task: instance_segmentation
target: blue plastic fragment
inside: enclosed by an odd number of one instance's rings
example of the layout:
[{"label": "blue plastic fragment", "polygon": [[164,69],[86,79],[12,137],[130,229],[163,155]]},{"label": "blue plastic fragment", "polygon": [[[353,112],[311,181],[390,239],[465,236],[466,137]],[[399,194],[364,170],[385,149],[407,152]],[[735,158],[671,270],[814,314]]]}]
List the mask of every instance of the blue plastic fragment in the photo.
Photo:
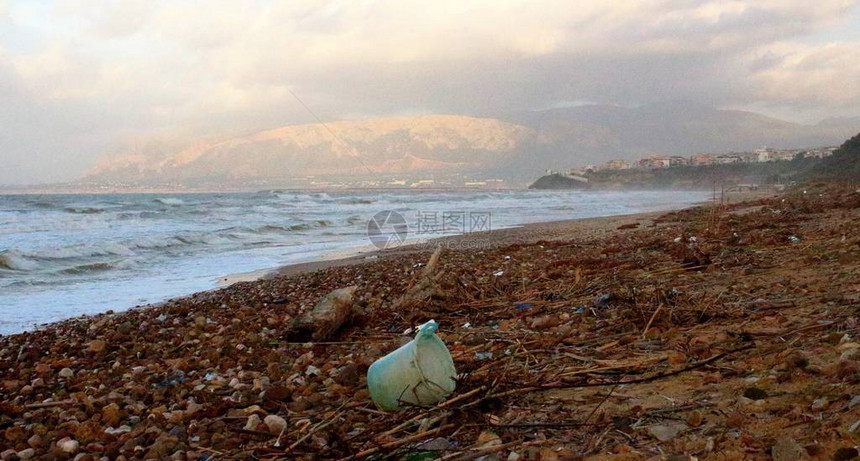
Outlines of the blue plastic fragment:
[{"label": "blue plastic fragment", "polygon": [[529,308],[534,307],[534,305],[530,303],[518,303],[514,305],[516,309],[521,310]]}]

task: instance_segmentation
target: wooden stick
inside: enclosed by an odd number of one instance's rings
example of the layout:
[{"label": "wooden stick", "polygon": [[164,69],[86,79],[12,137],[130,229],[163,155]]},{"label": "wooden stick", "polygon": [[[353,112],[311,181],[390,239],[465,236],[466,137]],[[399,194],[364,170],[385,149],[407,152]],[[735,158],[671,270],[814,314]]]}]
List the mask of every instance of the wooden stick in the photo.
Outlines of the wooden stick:
[{"label": "wooden stick", "polygon": [[448,424],[438,428],[418,433],[411,436],[362,451],[354,455],[340,459],[344,461],[363,458],[384,450],[389,450],[398,448],[409,443],[417,441],[427,437],[452,428],[456,425],[453,424]]},{"label": "wooden stick", "polygon": [[528,446],[543,443],[543,441],[533,441],[527,442],[516,441],[503,444],[495,445],[487,447],[479,447],[479,448],[467,453],[453,453],[442,457],[439,461],[468,461],[483,456],[507,449],[517,445]]},{"label": "wooden stick", "polygon": [[655,318],[662,308],[663,304],[659,304],[657,308],[655,310],[643,331],[641,335],[641,339],[645,339],[647,332],[655,319]]}]

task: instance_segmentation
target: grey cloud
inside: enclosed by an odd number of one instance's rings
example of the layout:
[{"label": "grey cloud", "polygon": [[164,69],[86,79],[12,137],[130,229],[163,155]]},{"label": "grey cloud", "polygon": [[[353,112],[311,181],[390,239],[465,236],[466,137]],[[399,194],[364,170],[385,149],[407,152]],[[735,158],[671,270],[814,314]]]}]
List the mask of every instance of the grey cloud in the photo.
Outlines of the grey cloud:
[{"label": "grey cloud", "polygon": [[[12,22],[19,32],[42,37],[42,41],[29,49],[10,49],[0,56],[0,120],[0,152],[9,167],[0,173],[0,182],[68,179],[85,171],[102,152],[121,149],[131,139],[169,137],[171,146],[200,137],[215,137],[312,119],[287,90],[292,89],[324,119],[422,112],[455,113],[491,116],[578,100],[635,106],[666,99],[684,99],[725,107],[756,107],[797,117],[831,113],[847,115],[860,105],[860,95],[850,82],[860,77],[856,44],[805,45],[802,38],[836,26],[855,3],[839,0],[714,2],[641,0],[608,7],[602,2],[503,2],[490,0],[423,2],[403,0],[360,3],[330,1],[189,3],[124,0],[107,6],[92,0],[62,0],[50,22],[37,31]],[[0,22],[5,10],[0,0]]]}]

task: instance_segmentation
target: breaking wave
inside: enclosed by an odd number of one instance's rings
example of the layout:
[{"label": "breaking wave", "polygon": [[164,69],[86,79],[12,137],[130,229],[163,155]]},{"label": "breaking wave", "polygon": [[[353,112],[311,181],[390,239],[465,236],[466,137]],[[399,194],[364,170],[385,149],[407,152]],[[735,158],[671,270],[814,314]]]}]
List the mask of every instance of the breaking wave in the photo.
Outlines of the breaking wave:
[{"label": "breaking wave", "polygon": [[165,205],[174,206],[179,206],[184,204],[186,203],[182,200],[177,198],[172,198],[169,197],[165,198],[158,198],[154,199],[154,202],[160,203]]},{"label": "breaking wave", "polygon": [[104,262],[98,262],[96,263],[84,264],[61,270],[60,273],[73,275],[107,271],[115,269],[116,267],[115,265],[110,263]]},{"label": "breaking wave", "polygon": [[14,251],[7,250],[0,253],[0,268],[17,271],[31,271],[38,268],[38,263],[29,259]]},{"label": "breaking wave", "polygon": [[102,213],[106,211],[106,210],[102,208],[92,207],[67,207],[63,209],[65,212],[77,214],[93,214]]}]

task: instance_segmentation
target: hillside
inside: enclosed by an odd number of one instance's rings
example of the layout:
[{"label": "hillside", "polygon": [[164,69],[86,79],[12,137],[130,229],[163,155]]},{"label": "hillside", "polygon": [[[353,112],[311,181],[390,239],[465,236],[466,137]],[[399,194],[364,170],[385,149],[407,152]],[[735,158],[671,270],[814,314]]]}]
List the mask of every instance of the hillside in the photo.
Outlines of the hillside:
[{"label": "hillside", "polygon": [[690,155],[697,152],[749,151],[764,146],[783,148],[835,145],[860,130],[860,118],[837,118],[827,119],[815,125],[801,125],[750,112],[731,110],[720,110],[699,104],[671,101],[633,108],[599,105],[591,105],[512,114],[508,117],[511,121],[535,129],[539,134],[544,151],[541,155],[549,161],[545,168],[565,168],[567,160],[574,152],[580,163],[601,163],[611,158],[635,159],[654,154]]},{"label": "hillside", "polygon": [[595,105],[507,114],[504,120],[453,115],[432,115],[331,122],[326,125],[316,124],[286,126],[208,143],[201,143],[174,153],[166,152],[161,155],[136,154],[105,160],[82,181],[92,183],[166,184],[219,184],[251,180],[286,181],[311,175],[386,176],[405,174],[458,174],[495,176],[522,182],[534,178],[547,168],[562,169],[589,163],[601,163],[612,158],[639,158],[657,153],[688,155],[697,152],[722,152],[734,150],[751,150],[764,145],[776,147],[807,147],[836,144],[860,130],[860,118],[827,119],[816,125],[800,125],[748,112],[724,110],[694,104],[671,102],[632,108]]},{"label": "hillside", "polygon": [[860,182],[860,133],[843,143],[830,157],[824,159],[813,169],[808,173],[807,178],[817,180],[822,179],[855,182]]}]

